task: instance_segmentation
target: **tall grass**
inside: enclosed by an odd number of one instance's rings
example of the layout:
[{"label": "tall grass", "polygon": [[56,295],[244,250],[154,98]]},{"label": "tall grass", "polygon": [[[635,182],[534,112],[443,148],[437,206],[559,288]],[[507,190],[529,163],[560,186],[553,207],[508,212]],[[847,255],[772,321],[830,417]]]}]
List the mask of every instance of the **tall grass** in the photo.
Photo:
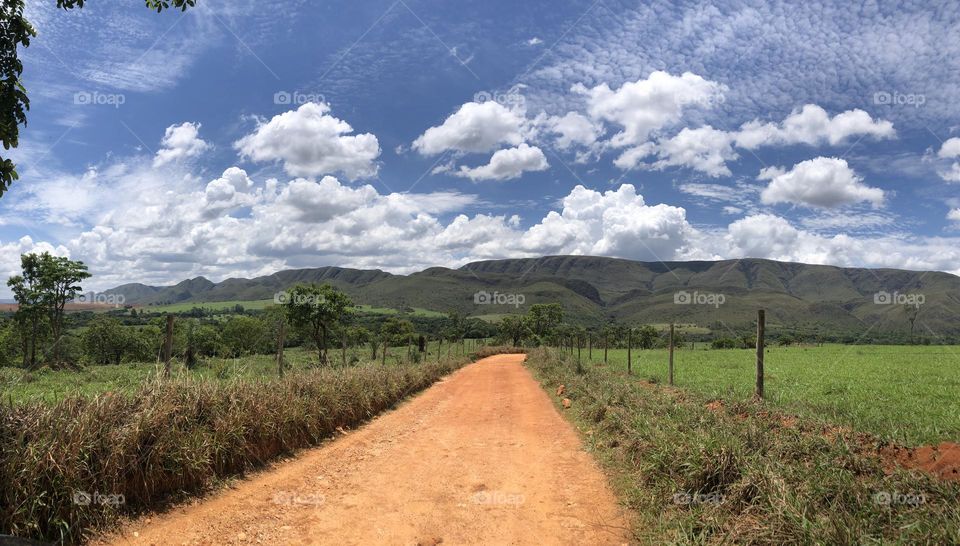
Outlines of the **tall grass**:
[{"label": "tall grass", "polygon": [[634,535],[640,543],[734,544],[960,544],[960,484],[942,481],[920,472],[897,469],[875,454],[882,445],[872,444],[873,438],[844,429],[826,429],[812,422],[786,422],[761,404],[742,402],[718,411],[705,407],[710,398],[699,393],[647,383],[612,365],[585,364],[578,374],[575,359],[550,351],[536,351],[527,361],[550,392],[562,383],[573,407],[565,413],[579,425],[592,449],[605,464],[616,490],[638,517]]},{"label": "tall grass", "polygon": [[221,478],[248,471],[284,453],[317,444],[341,428],[354,427],[461,366],[467,359],[383,367],[373,364],[341,369],[318,369],[290,375],[283,379],[218,381],[184,378],[147,384],[132,394],[103,394],[91,397],[73,396],[54,404],[37,402],[0,406],[0,533],[76,543],[89,530],[107,527],[122,515],[133,514],[178,497],[207,490]]}]

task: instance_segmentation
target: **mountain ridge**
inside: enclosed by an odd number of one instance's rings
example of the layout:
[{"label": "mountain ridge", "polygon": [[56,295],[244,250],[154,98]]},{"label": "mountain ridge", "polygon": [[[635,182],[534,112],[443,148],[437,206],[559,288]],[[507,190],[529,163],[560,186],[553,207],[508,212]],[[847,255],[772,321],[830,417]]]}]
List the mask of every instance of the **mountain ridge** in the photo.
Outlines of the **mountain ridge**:
[{"label": "mountain ridge", "polygon": [[[771,323],[806,330],[832,328],[847,331],[873,330],[892,332],[917,331],[926,335],[960,335],[960,277],[946,272],[855,268],[749,258],[740,260],[649,262],[590,256],[547,256],[535,258],[475,261],[455,269],[436,266],[406,275],[331,266],[286,270],[252,279],[231,278],[216,284],[200,276],[165,288],[132,283],[108,290],[106,294],[123,294],[128,304],[145,305],[170,303],[265,300],[297,283],[327,282],[351,295],[358,303],[388,307],[416,307],[442,311],[454,310],[473,315],[496,315],[522,310],[520,306],[475,303],[474,295],[480,292],[523,295],[523,304],[560,301],[568,315],[583,323],[610,320],[656,323],[679,322],[744,328],[751,324],[757,308],[766,308]],[[920,305],[876,302],[885,292],[895,297],[912,295],[924,298]],[[722,296],[723,302],[716,306],[676,301],[684,292],[692,297]]]}]

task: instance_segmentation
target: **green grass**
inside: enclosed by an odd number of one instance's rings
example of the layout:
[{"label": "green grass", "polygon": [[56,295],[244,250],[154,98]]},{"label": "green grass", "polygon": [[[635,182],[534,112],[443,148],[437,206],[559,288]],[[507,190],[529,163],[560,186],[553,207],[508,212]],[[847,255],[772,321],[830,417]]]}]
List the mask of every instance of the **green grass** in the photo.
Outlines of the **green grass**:
[{"label": "green grass", "polygon": [[[876,455],[879,444],[852,431],[840,430],[825,436],[817,423],[801,417],[793,426],[786,426],[761,403],[732,403],[722,412],[704,407],[711,397],[692,390],[674,389],[643,383],[641,376],[628,376],[621,367],[586,365],[579,372],[573,358],[542,350],[533,352],[527,362],[551,396],[559,384],[565,385],[565,396],[572,400],[571,410],[561,410],[579,429],[589,450],[602,462],[620,499],[635,514],[634,540],[646,544],[960,544],[960,484],[944,481],[918,471],[893,468]],[[885,502],[884,497],[908,501]]]},{"label": "green grass", "polygon": [[[88,396],[108,392],[121,393],[134,391],[151,380],[157,378],[162,371],[162,364],[137,362],[117,365],[87,366],[77,370],[53,370],[46,368],[31,372],[16,368],[0,368],[0,401],[20,403],[34,400],[54,403],[71,396]],[[188,370],[175,359],[171,369],[175,377],[224,381],[239,379],[269,379],[277,375],[275,355],[251,355],[239,358],[206,358],[192,370]],[[285,349],[285,361],[290,372],[306,371],[315,368],[318,358],[315,351],[297,347]],[[371,361],[372,354],[368,346],[348,348],[347,363],[363,363]],[[476,346],[469,340],[465,349],[460,345],[443,344],[439,357],[460,356]],[[407,347],[393,347],[388,352],[387,365],[396,365],[407,357]],[[334,368],[342,365],[341,349],[331,348],[328,355]],[[433,362],[437,361],[437,342],[429,342],[425,361]],[[382,363],[382,356],[378,351],[377,363]]]},{"label": "green grass", "polygon": [[[784,412],[849,427],[909,445],[936,443],[940,441],[960,441],[960,346],[855,346],[827,345],[822,347],[769,347],[765,357],[765,394],[769,404]],[[699,342],[697,350],[685,349],[675,351],[675,384],[679,387],[729,401],[748,401],[753,396],[755,380],[755,350],[704,350]],[[666,383],[668,374],[667,349],[633,350],[633,373],[639,377]],[[626,369],[626,350],[610,350],[610,364]],[[603,361],[602,348],[593,350],[594,361]]]},{"label": "green grass", "polygon": [[[232,311],[238,304],[246,310],[262,310],[275,304],[274,300],[262,300],[244,301],[233,300],[229,301],[207,302],[187,302],[165,305],[153,305],[143,306],[141,310],[151,313],[186,313],[197,307],[211,312]],[[385,315],[396,315],[401,312],[397,309],[382,307],[376,307],[368,305],[357,305],[356,310],[362,313]],[[445,313],[419,308],[414,308],[410,315],[421,317],[444,317]]]}]

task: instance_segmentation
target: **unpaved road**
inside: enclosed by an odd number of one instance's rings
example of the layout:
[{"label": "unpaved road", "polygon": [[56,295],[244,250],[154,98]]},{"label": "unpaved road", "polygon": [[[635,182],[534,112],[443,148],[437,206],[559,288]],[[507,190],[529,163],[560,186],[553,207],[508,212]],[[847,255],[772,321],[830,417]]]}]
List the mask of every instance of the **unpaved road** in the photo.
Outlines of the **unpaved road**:
[{"label": "unpaved road", "polygon": [[628,524],[597,465],[584,449],[577,435],[522,363],[524,355],[499,355],[466,366],[393,411],[383,415],[363,427],[273,467],[214,496],[135,523],[105,541],[117,544],[524,544],[627,544]]}]

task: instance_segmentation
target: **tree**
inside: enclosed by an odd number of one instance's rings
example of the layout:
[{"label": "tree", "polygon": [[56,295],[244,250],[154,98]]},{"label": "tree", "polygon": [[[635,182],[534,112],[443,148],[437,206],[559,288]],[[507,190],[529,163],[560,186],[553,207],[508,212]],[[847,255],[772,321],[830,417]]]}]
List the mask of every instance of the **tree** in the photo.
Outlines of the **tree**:
[{"label": "tree", "polygon": [[[5,149],[16,148],[19,143],[19,127],[27,123],[26,113],[29,109],[30,103],[26,90],[21,81],[23,65],[18,56],[18,46],[29,47],[31,39],[37,36],[36,30],[23,15],[25,0],[0,0],[0,62],[0,143]],[[15,164],[9,159],[0,158],[0,197],[4,194],[18,177]],[[196,0],[145,0],[146,7],[159,12],[172,7],[183,11],[195,5]],[[57,7],[65,10],[84,7],[85,0],[57,0]]]},{"label": "tree", "polygon": [[258,318],[244,315],[231,317],[223,327],[222,336],[223,343],[232,357],[238,357],[261,352],[265,349],[270,350],[267,336],[268,328],[264,321]]},{"label": "tree", "polygon": [[35,254],[21,255],[21,264],[22,274],[11,277],[7,283],[11,290],[18,305],[18,309],[15,315],[15,319],[21,326],[20,330],[23,341],[24,366],[30,369],[36,368],[36,350],[44,325],[45,316],[43,304],[45,296],[42,284],[42,276],[39,256]]},{"label": "tree", "polygon": [[642,349],[653,349],[659,336],[657,329],[650,325],[645,325],[636,330],[635,337],[638,347]]},{"label": "tree", "polygon": [[50,324],[53,338],[53,362],[59,364],[61,353],[61,345],[66,303],[75,299],[82,289],[79,283],[84,280],[91,277],[85,264],[80,261],[73,261],[65,257],[54,256],[45,251],[40,257],[40,265],[42,286],[46,294],[44,301]]},{"label": "tree", "polygon": [[131,343],[131,339],[122,323],[115,318],[104,316],[98,316],[90,322],[80,338],[84,356],[91,362],[98,365],[115,364],[120,364]]},{"label": "tree", "polygon": [[388,350],[390,346],[395,346],[409,341],[410,337],[414,331],[414,326],[410,321],[391,317],[384,322],[381,327],[381,338],[383,345],[383,350],[382,363],[385,364]]},{"label": "tree", "polygon": [[563,320],[563,311],[562,306],[558,303],[553,303],[549,304],[535,304],[528,310],[527,317],[529,327],[532,332],[539,340],[550,334]]},{"label": "tree", "polygon": [[519,315],[507,315],[502,318],[498,325],[498,329],[499,333],[502,338],[512,340],[512,345],[516,347],[520,346],[523,337],[529,333],[528,322],[526,317]]},{"label": "tree", "polygon": [[297,285],[290,290],[288,300],[283,304],[289,320],[295,326],[306,329],[311,338],[316,342],[320,364],[325,366],[328,362],[327,355],[327,342],[330,330],[343,321],[346,314],[350,312],[353,304],[349,297],[328,284],[320,286],[314,285]]}]

